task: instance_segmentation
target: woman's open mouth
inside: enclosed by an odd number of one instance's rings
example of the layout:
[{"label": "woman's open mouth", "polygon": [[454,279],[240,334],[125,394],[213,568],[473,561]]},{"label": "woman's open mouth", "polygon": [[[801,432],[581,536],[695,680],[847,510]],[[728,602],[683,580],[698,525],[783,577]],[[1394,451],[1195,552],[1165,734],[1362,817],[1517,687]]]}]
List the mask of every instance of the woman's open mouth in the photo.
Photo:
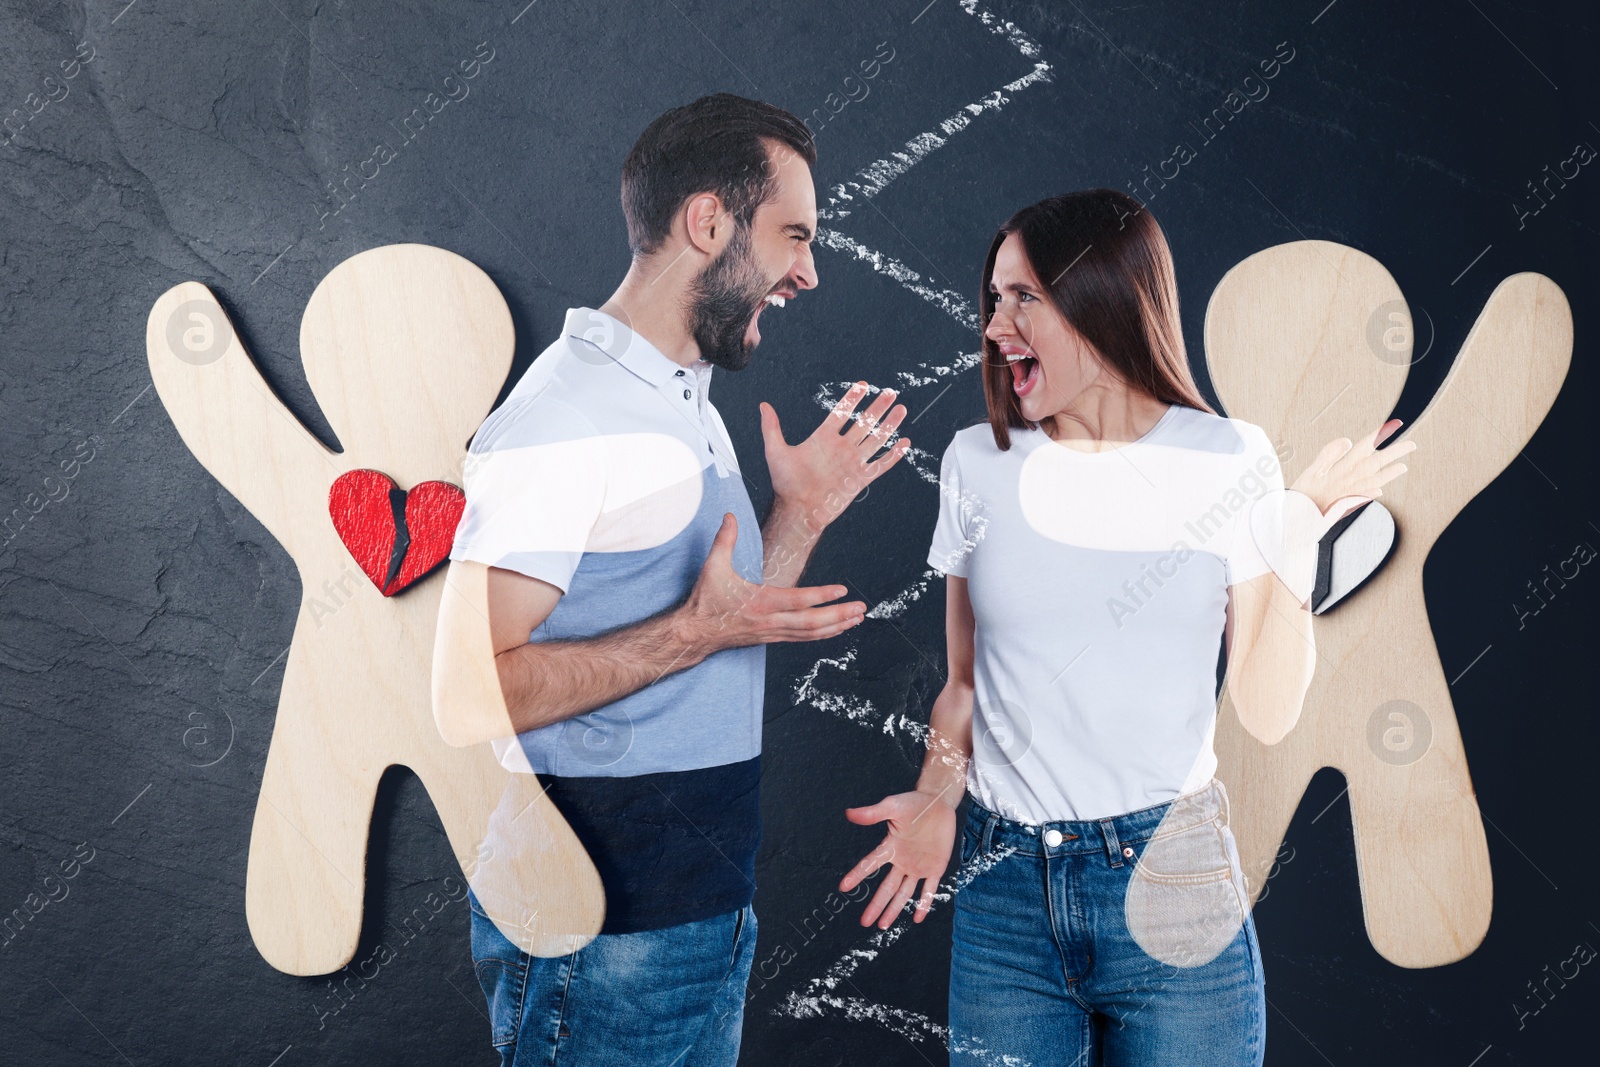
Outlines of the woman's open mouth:
[{"label": "woman's open mouth", "polygon": [[1039,376],[1039,364],[1036,358],[1023,355],[1008,355],[1008,359],[1013,381],[1014,390],[1019,398],[1026,397],[1036,386]]}]

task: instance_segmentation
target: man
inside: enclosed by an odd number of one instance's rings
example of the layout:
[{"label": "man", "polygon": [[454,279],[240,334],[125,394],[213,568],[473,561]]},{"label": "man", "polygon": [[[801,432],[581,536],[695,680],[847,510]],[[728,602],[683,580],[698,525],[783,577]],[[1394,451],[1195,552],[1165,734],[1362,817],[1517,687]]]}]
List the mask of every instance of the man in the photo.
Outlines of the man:
[{"label": "man", "polygon": [[[707,395],[714,367],[742,369],[760,340],[758,316],[818,284],[810,247],[816,224],[813,141],[801,120],[771,105],[719,93],[665,113],[646,128],[622,167],[622,198],[633,259],[625,279],[600,309],[570,309],[563,330],[478,431],[468,451],[467,504],[451,554],[451,570],[486,564],[488,617],[507,723],[485,725],[442,706],[441,725],[453,741],[490,739],[507,767],[535,774],[586,849],[605,885],[605,923],[598,937],[579,950],[549,958],[529,956],[507,940],[473,897],[473,950],[504,1064],[732,1065],[737,1061],[746,981],[754,953],[753,868],[760,833],[758,791],[766,642],[829,638],[861,622],[863,602],[836,603],[844,586],[794,588],[821,530],[910,447],[891,440],[906,411],[887,389],[860,413],[866,382],[852,387],[808,439],[790,447],[769,404],[759,410],[775,504],[759,530],[727,432]],[[450,641],[451,614],[442,611],[440,641]]]}]

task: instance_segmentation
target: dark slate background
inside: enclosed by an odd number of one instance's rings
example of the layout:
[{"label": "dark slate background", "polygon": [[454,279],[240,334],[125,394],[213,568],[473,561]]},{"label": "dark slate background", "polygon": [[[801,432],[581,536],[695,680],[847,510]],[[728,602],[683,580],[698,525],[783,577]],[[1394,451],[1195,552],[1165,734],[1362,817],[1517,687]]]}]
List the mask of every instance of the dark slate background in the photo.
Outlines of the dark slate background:
[{"label": "dark slate background", "polygon": [[[248,833],[300,591],[292,560],[186,451],[150,386],[142,336],[148,307],[171,284],[198,279],[219,294],[275,389],[330,444],[297,359],[299,315],[317,281],[345,257],[388,242],[428,242],[466,255],[495,278],[516,317],[519,375],[573,306],[603,301],[627,266],[616,179],[626,148],[654,114],[712,90],[758,96],[819,119],[819,196],[958,113],[972,122],[871,200],[822,224],[886,258],[881,272],[842,243],[816,249],[822,286],[762,322],[766,340],[751,370],[719,377],[716,398],[757,485],[764,485],[755,402],[772,399],[793,435],[821,417],[818,392],[857,375],[882,383],[974,350],[973,331],[894,277],[890,260],[971,304],[992,230],[1011,210],[1049,194],[1096,185],[1124,187],[1186,140],[1199,156],[1149,202],[1174,246],[1187,341],[1203,385],[1201,326],[1208,294],[1226,270],[1253,251],[1304,237],[1349,243],[1384,262],[1430,329],[1396,415],[1419,414],[1495,283],[1518,270],[1547,273],[1569,294],[1577,324],[1572,370],[1552,413],[1523,454],[1445,533],[1425,568],[1427,595],[1490,837],[1496,909],[1485,943],[1467,960],[1434,970],[1401,970],[1378,957],[1365,939],[1341,776],[1327,769],[1313,779],[1257,916],[1268,978],[1270,1064],[1530,1064],[1589,1057],[1600,981],[1587,967],[1539,1011],[1527,988],[1600,934],[1592,821],[1595,748],[1592,565],[1518,628],[1527,584],[1600,537],[1591,477],[1596,213],[1594,164],[1531,218],[1527,186],[1585,142],[1599,146],[1593,7],[1481,0],[1408,4],[1314,0],[1213,5],[940,0],[407,3],[4,3],[0,10],[0,109],[32,116],[0,150],[0,508],[13,516],[0,547],[0,910],[20,907],[65,860],[92,856],[0,953],[0,1060],[7,1064],[492,1064],[459,903],[408,940],[395,927],[455,870],[429,800],[409,772],[389,772],[374,821],[364,959],[383,941],[398,955],[335,1015],[328,981],[278,974],[254,952],[243,916]],[[820,927],[801,925],[878,833],[846,824],[841,809],[911,785],[919,752],[898,719],[922,720],[942,678],[941,594],[928,595],[823,647],[775,647],[770,658],[758,960],[793,956],[748,998],[746,1064],[942,1063],[950,909],[891,941],[862,933],[851,911]],[[880,603],[917,587],[937,494],[912,465],[901,465],[827,535],[810,573]],[[922,471],[983,407],[971,373],[905,390]],[[1283,42],[1295,57],[1210,145],[1191,128]],[[493,57],[421,134],[405,142],[394,126],[467,57]],[[327,185],[356,170],[382,140],[397,153],[336,215]],[[894,58],[836,115],[850,76],[886,42]],[[876,951],[827,990],[816,979],[860,948]],[[991,95],[1046,62],[1050,80]]]}]

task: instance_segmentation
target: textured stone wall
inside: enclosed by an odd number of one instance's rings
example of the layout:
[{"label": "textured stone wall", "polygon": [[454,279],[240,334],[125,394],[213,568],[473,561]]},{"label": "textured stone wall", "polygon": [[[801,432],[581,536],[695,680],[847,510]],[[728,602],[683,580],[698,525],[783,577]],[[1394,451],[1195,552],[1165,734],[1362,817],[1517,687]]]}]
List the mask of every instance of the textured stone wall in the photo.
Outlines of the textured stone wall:
[{"label": "textured stone wall", "polygon": [[1227,268],[1262,247],[1310,237],[1354,245],[1390,268],[1417,314],[1419,357],[1396,414],[1411,421],[1427,402],[1488,293],[1505,275],[1529,269],[1552,276],[1573,302],[1577,339],[1566,389],[1524,454],[1445,532],[1426,569],[1428,598],[1490,836],[1496,915],[1483,947],[1451,968],[1405,972],[1377,958],[1364,937],[1342,782],[1329,770],[1312,781],[1257,919],[1267,974],[1270,1063],[1536,1063],[1584,1049],[1600,982],[1570,963],[1580,943],[1599,944],[1588,817],[1595,760],[1593,622],[1599,578],[1540,584],[1581,543],[1600,544],[1592,464],[1597,178],[1574,146],[1599,144],[1593,9],[1559,3],[1122,5],[973,0],[376,3],[4,2],[0,4],[0,515],[0,867],[0,1061],[9,1064],[490,1064],[494,1058],[467,947],[467,909],[442,888],[455,867],[423,789],[405,770],[389,772],[373,824],[366,931],[350,971],[314,980],[276,973],[253,950],[243,912],[247,841],[300,589],[285,551],[192,459],[153,392],[144,352],[145,317],[157,294],[187,279],[216,291],[275,391],[330,445],[297,358],[299,315],[318,279],[347,256],[384,243],[423,242],[455,250],[489,271],[511,306],[519,339],[514,381],[574,306],[603,301],[627,266],[617,173],[633,137],[661,110],[714,90],[760,96],[808,117],[819,134],[820,287],[763,319],[764,342],[750,370],[718,377],[715,397],[758,491],[766,492],[755,403],[771,399],[793,431],[821,416],[818,397],[857,377],[902,388],[918,453],[877,484],[826,537],[810,572],[880,606],[863,626],[824,646],[773,648],[769,663],[758,961],[748,1003],[744,1062],[754,1065],[943,1064],[950,904],[908,932],[868,935],[831,891],[879,832],[846,824],[841,811],[911,785],[920,753],[916,736],[943,674],[942,590],[924,574],[938,457],[954,431],[982,417],[972,325],[980,265],[996,224],[1014,209],[1055,192],[1105,184],[1143,194],[1173,243],[1190,356],[1205,387],[1200,328],[1208,294]]}]

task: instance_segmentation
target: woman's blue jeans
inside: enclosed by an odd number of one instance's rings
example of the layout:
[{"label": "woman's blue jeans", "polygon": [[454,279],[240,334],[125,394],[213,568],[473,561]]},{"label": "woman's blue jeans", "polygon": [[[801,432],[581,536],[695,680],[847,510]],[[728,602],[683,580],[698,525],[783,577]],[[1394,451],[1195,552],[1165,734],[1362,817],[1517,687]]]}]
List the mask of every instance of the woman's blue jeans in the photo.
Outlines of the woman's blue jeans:
[{"label": "woman's blue jeans", "polygon": [[1168,802],[1112,817],[1031,825],[1009,820],[973,802],[963,828],[949,997],[951,1065],[1024,1063],[1036,1067],[1215,1067],[1263,1064],[1265,1003],[1262,961],[1223,786],[1215,778],[1206,787]]}]

